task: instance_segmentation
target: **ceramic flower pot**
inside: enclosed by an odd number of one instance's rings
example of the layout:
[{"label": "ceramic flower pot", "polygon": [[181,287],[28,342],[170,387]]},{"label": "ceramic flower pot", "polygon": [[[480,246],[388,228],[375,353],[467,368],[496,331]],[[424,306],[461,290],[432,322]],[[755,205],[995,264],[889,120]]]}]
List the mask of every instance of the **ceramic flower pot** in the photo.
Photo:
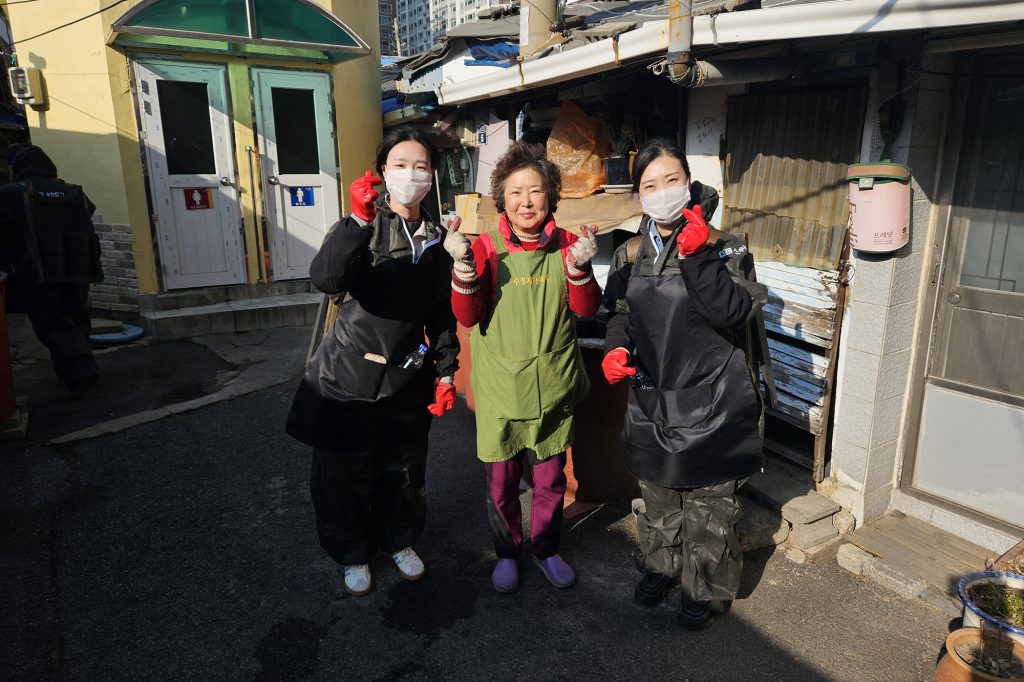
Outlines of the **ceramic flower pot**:
[{"label": "ceramic flower pot", "polygon": [[1024,576],[1006,572],[996,571],[978,571],[962,578],[958,584],[958,593],[964,604],[964,610],[963,623],[964,627],[971,627],[997,631],[1001,636],[1016,640],[1019,645],[1024,646],[1024,628],[1012,625],[985,611],[971,597],[969,591],[971,587],[987,583],[1004,585],[1014,588],[1024,590]]},{"label": "ceramic flower pot", "polygon": [[[1024,674],[1013,676],[1024,668],[1024,645],[977,628],[967,627],[954,631],[948,635],[945,644],[946,652],[938,664],[933,678],[934,682],[1019,682],[1024,680]],[[1001,668],[1004,673],[1012,676],[998,676],[977,669],[969,661],[972,652],[980,647],[986,647],[989,651],[997,654],[1003,662],[1012,661],[1019,666],[1016,671],[1012,670],[1013,666],[1006,664]]]}]

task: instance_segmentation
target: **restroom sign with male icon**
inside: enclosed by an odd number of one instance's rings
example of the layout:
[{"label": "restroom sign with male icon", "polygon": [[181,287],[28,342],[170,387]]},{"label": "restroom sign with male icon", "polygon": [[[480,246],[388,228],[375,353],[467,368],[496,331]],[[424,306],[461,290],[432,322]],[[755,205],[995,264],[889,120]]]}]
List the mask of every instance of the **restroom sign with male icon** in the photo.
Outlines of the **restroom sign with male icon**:
[{"label": "restroom sign with male icon", "polygon": [[212,192],[211,188],[205,187],[203,188],[184,188],[183,193],[185,204],[187,210],[213,209]]},{"label": "restroom sign with male icon", "polygon": [[290,202],[291,206],[315,206],[314,188],[310,186],[293,186],[288,188],[291,200]]}]

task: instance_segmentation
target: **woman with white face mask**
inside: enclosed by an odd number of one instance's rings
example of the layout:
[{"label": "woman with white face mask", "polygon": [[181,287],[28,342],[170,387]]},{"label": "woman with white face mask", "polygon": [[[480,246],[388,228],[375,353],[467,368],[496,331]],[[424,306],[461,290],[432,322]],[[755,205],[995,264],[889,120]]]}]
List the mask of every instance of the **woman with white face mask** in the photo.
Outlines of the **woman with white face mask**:
[{"label": "woman with white face mask", "polygon": [[716,191],[691,180],[686,158],[678,145],[664,138],[648,141],[633,160],[633,188],[640,196],[645,213],[639,235],[617,249],[603,302],[610,313],[602,368],[609,383],[632,379],[621,449],[626,466],[639,479],[643,501],[637,519],[640,548],[638,566],[642,574],[634,595],[637,603],[653,607],[676,582],[681,585],[680,623],[688,629],[701,629],[726,610],[738,591],[742,560],[736,527],[742,512],[734,494],[740,485],[761,467],[761,401],[739,339],[743,327],[758,308],[746,289],[733,281],[723,261],[725,237],[710,244],[707,222],[719,203]]},{"label": "woman with white face mask", "polygon": [[[416,580],[424,576],[424,563],[413,549],[425,525],[425,467],[431,415],[441,416],[455,405],[454,379],[459,348],[450,297],[452,259],[441,245],[446,231],[435,224],[420,204],[431,188],[432,169],[437,165],[438,153],[425,133],[407,126],[390,130],[378,149],[376,168],[384,177],[384,195],[374,188],[383,182],[370,170],[350,185],[351,213],[332,227],[310,267],[311,282],[322,292],[343,297],[337,319],[322,341],[300,385],[288,417],[287,430],[294,437],[314,447],[310,488],[321,546],[344,568],[344,589],[357,597],[371,592],[373,582],[368,565],[379,550],[390,556],[404,579]],[[430,346],[422,350],[425,336]]]}]

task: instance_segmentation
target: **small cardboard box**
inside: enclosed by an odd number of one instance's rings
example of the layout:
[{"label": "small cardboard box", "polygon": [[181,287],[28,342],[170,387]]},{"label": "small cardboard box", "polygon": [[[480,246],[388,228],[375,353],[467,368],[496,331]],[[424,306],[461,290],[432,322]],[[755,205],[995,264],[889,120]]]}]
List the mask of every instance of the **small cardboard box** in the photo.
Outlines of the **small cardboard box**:
[{"label": "small cardboard box", "polygon": [[[555,214],[556,223],[562,228],[579,235],[579,225],[594,225],[602,235],[614,229],[622,230],[635,234],[638,230],[643,211],[638,196],[631,194],[610,194],[599,193],[580,199],[559,199],[558,210]],[[455,203],[456,213],[463,221],[459,231],[469,235],[478,235],[498,228],[500,216],[493,200],[490,196],[476,193],[456,194]]]},{"label": "small cardboard box", "polygon": [[460,232],[470,235],[478,235],[497,228],[499,224],[499,214],[491,197],[477,193],[457,194],[455,200],[455,212],[462,220]]}]

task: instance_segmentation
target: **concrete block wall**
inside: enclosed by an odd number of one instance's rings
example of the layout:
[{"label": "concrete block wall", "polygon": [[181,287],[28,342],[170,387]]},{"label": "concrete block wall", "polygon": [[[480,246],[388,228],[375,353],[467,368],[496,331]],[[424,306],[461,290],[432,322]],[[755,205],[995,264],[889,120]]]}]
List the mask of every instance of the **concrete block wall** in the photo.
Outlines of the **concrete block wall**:
[{"label": "concrete block wall", "polygon": [[[914,347],[918,324],[931,324],[930,312],[920,310],[924,288],[930,285],[929,248],[935,224],[938,177],[950,101],[951,77],[923,72],[951,72],[953,64],[949,56],[921,58],[920,45],[906,45],[905,64],[920,61],[920,68],[905,69],[901,80],[897,65],[888,62],[879,67],[875,108],[899,90],[904,106],[903,127],[892,148],[892,161],[908,165],[912,169],[911,242],[893,254],[851,253],[853,270],[840,352],[832,452],[832,498],[852,512],[859,527],[889,509],[898,478],[903,449],[901,434],[908,407],[908,389],[914,354],[927,350]],[[879,160],[883,146],[876,118],[869,110],[869,120],[874,119],[868,160]]]},{"label": "concrete block wall", "polygon": [[125,225],[96,223],[95,227],[101,248],[101,259],[105,277],[104,282],[92,285],[90,289],[89,304],[92,309],[99,311],[106,310],[121,313],[137,313],[139,310],[137,273],[134,260],[131,236],[131,226]]}]

